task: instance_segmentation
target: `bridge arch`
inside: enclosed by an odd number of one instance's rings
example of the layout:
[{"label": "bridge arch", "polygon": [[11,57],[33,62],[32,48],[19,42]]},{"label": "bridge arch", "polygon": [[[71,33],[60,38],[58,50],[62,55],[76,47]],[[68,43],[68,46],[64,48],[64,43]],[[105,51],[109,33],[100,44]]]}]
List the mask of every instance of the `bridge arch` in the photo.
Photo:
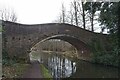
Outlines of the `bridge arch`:
[{"label": "bridge arch", "polygon": [[40,41],[36,41],[34,45],[32,46],[31,46],[30,50],[31,48],[30,52],[31,50],[32,52],[32,47],[33,47],[41,43],[51,39],[59,39],[65,41],[69,43],[76,48],[78,54],[80,59],[84,59],[87,60],[88,59],[89,61],[91,52],[89,45],[85,44],[85,43],[78,39],[74,36],[63,34],[59,34],[61,35],[54,35],[46,38]]},{"label": "bridge arch", "polygon": [[[88,44],[90,44],[93,39],[98,39],[100,42],[104,47],[106,49],[109,44],[107,39],[107,35],[100,34],[96,33],[80,28],[80,27],[68,24],[52,23],[45,24],[41,24],[29,25],[16,23],[7,21],[3,21],[2,24],[4,30],[3,35],[4,39],[3,46],[7,52],[8,52],[11,57],[14,56],[20,57],[19,56],[23,57],[27,58],[26,57],[30,51],[31,47],[38,43],[38,42],[43,41],[50,39],[59,39],[64,40],[70,43],[77,48],[78,51],[84,60],[84,57],[89,57],[90,59],[90,54],[87,54],[91,52],[89,47]],[[82,50],[84,54],[81,54],[81,52]]]}]

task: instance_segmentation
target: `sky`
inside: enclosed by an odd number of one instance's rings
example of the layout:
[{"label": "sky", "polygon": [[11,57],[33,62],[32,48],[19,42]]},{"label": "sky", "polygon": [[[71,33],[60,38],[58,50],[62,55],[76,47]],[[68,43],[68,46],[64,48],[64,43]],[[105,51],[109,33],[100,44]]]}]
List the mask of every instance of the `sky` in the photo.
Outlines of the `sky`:
[{"label": "sky", "polygon": [[61,5],[64,1],[64,6],[65,4],[67,8],[68,7],[70,2],[73,0],[0,0],[0,8],[4,8],[4,7],[8,9],[12,9],[16,12],[18,20],[19,23],[28,24],[37,24],[46,23],[50,23],[54,21],[57,17],[58,16],[61,9]]}]

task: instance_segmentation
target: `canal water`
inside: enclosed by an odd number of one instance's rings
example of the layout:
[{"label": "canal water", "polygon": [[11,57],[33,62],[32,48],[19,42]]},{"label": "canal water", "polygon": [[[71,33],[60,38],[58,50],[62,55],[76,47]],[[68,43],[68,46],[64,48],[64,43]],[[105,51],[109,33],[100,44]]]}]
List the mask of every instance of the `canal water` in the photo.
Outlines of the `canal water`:
[{"label": "canal water", "polygon": [[107,66],[102,65],[98,64],[93,64],[89,62],[84,61],[70,58],[63,56],[65,55],[60,55],[60,53],[53,52],[49,53],[44,52],[38,53],[40,52],[32,52],[34,53],[29,53],[31,54],[30,57],[31,60],[37,60],[41,63],[43,63],[50,72],[53,77],[56,78],[118,78],[118,68]]}]

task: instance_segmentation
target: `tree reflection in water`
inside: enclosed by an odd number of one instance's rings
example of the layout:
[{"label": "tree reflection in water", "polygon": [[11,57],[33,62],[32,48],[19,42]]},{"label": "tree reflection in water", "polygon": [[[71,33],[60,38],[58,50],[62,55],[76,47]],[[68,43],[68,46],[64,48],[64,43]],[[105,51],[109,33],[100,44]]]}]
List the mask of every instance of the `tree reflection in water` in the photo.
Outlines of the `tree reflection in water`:
[{"label": "tree reflection in water", "polygon": [[[51,54],[53,55],[47,54],[49,55],[44,56],[46,55],[42,56],[42,58],[43,64],[49,69],[51,73],[54,78],[64,78],[69,77],[74,73],[76,72],[76,63],[64,57],[60,57],[62,56],[55,54],[56,55]],[[47,58],[44,57],[48,56],[47,57]]]}]

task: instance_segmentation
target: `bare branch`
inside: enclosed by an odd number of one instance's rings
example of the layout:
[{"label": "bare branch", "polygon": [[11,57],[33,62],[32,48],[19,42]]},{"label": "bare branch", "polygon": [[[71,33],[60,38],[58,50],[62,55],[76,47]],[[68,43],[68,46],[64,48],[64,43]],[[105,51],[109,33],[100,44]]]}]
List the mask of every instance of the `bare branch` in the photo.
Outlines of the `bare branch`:
[{"label": "bare branch", "polygon": [[15,12],[13,10],[9,10],[5,8],[1,10],[0,13],[0,19],[4,20],[5,21],[9,21],[16,22],[17,21],[17,17]]}]

